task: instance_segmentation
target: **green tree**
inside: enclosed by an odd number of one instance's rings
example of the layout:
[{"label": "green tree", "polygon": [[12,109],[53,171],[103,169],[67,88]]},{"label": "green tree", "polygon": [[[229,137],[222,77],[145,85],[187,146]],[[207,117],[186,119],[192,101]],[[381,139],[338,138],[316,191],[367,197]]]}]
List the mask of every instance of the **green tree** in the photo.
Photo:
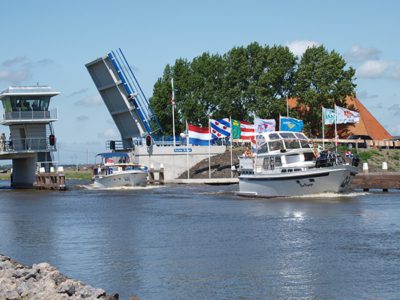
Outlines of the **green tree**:
[{"label": "green tree", "polygon": [[257,58],[257,65],[256,69],[259,73],[256,81],[254,81],[255,101],[252,108],[256,115],[265,118],[273,118],[278,119],[280,113],[286,115],[286,98],[290,96],[294,81],[295,76],[296,58],[287,47],[279,46],[274,46],[271,48],[265,47],[261,53],[261,56]]},{"label": "green tree", "polygon": [[320,135],[322,118],[322,107],[333,108],[335,104],[346,108],[346,96],[354,95],[355,82],[353,82],[355,71],[352,67],[346,68],[346,61],[335,51],[328,52],[323,46],[316,47],[308,48],[303,55],[298,65],[294,92],[294,96],[298,99],[297,104],[299,113],[305,124],[305,131],[314,135]]}]

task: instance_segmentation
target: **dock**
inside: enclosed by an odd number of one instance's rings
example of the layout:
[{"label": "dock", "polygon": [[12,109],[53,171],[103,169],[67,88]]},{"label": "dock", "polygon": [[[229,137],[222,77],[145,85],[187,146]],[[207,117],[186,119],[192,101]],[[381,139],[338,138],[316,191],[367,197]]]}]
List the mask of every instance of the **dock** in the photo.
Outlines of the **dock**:
[{"label": "dock", "polygon": [[352,189],[361,189],[364,191],[368,191],[372,189],[379,189],[387,193],[391,189],[400,189],[400,172],[373,172],[371,173],[365,172],[356,175],[351,184]]}]

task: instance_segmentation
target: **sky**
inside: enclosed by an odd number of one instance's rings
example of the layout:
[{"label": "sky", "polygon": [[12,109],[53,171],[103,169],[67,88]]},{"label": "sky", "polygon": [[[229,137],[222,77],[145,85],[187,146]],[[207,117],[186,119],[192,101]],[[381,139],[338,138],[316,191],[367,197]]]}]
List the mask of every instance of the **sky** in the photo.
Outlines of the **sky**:
[{"label": "sky", "polygon": [[[54,125],[59,151],[55,158],[61,163],[78,163],[93,162],[95,154],[104,151],[106,140],[120,140],[120,136],[84,65],[118,48],[122,49],[148,99],[152,96],[154,82],[161,76],[166,65],[173,64],[177,58],[193,59],[204,52],[224,54],[235,46],[246,46],[254,41],[262,45],[285,45],[299,58],[308,46],[322,45],[330,51],[335,50],[343,56],[348,65],[356,69],[356,96],[387,130],[393,135],[400,135],[400,17],[400,1],[339,0],[335,1],[305,0],[280,1],[190,0],[149,1],[123,0],[114,1],[92,0],[0,0],[0,9],[2,13],[0,27],[0,92],[13,85],[48,85],[62,93],[52,99],[51,108],[57,108],[59,119]],[[7,133],[9,128],[2,126],[2,131]]]}]

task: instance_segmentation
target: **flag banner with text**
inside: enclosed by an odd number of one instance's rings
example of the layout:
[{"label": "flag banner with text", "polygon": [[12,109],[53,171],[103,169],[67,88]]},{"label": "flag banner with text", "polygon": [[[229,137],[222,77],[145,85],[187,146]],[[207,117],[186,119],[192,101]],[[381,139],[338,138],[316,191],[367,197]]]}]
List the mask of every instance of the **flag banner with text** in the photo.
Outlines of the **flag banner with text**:
[{"label": "flag banner with text", "polygon": [[336,106],[337,124],[356,123],[358,123],[360,119],[360,115],[358,112],[352,111],[348,109],[337,106]]},{"label": "flag banner with text", "polygon": [[273,119],[262,119],[255,117],[254,120],[254,129],[255,133],[261,133],[266,132],[275,131],[276,123],[277,122]]}]

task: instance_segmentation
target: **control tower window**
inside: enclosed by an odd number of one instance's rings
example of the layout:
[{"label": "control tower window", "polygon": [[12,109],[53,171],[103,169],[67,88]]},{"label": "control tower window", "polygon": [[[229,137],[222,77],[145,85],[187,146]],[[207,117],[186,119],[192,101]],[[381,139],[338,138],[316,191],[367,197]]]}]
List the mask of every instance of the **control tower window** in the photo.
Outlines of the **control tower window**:
[{"label": "control tower window", "polygon": [[50,97],[43,96],[45,97],[24,97],[20,96],[20,97],[11,98],[11,103],[12,111],[47,111],[49,106],[50,98]]}]

